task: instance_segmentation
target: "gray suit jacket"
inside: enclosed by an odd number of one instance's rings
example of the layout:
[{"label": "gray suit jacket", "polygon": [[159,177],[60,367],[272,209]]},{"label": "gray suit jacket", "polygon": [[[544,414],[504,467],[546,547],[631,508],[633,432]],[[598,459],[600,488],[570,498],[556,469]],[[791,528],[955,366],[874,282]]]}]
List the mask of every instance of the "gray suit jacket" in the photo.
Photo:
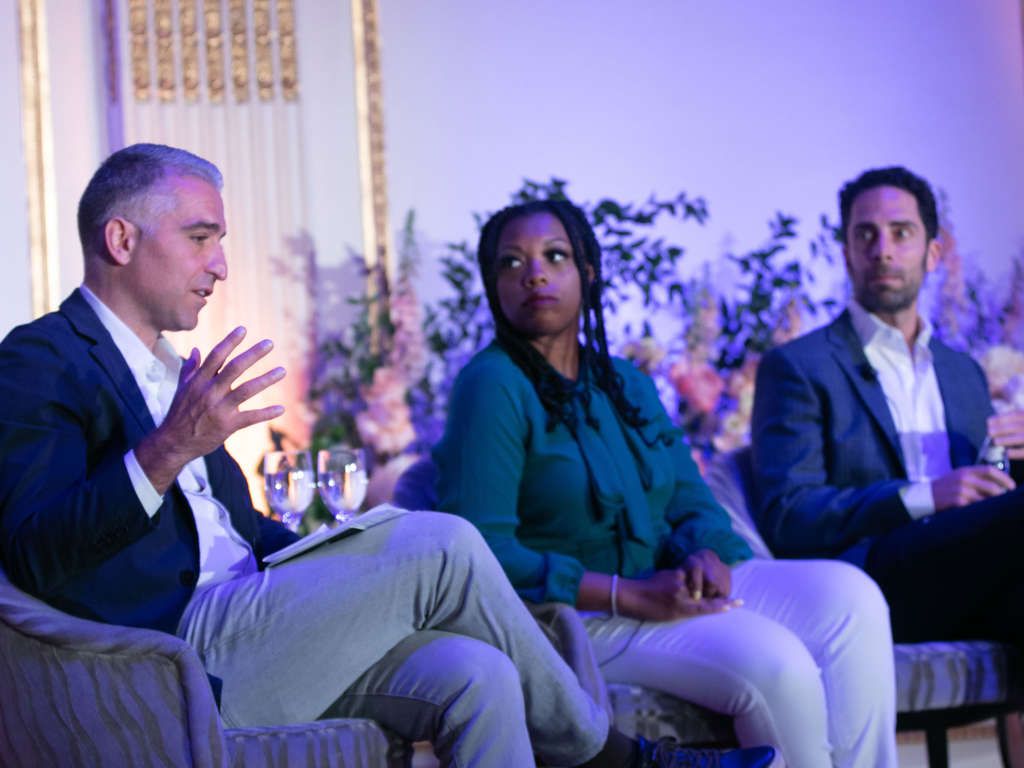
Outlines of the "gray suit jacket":
[{"label": "gray suit jacket", "polygon": [[[862,566],[872,538],[910,521],[898,492],[908,482],[899,439],[880,384],[866,357],[847,311],[830,324],[765,354],[758,371],[752,429],[756,514],[759,528],[777,555],[793,557],[840,557]],[[951,463],[955,468],[973,463],[986,433],[986,419],[993,411],[984,374],[974,360],[933,338],[930,347],[944,405]]]}]

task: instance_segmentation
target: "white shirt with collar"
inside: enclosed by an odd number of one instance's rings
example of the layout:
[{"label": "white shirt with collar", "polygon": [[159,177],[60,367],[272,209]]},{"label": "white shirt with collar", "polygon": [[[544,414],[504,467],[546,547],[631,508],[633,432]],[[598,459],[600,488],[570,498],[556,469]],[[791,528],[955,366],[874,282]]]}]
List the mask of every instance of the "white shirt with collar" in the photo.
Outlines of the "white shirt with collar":
[{"label": "white shirt with collar", "polygon": [[907,475],[911,483],[900,490],[902,501],[909,514],[916,519],[927,517],[936,511],[930,482],[952,470],[944,407],[929,345],[933,329],[927,320],[920,318],[920,330],[911,349],[900,331],[867,311],[855,301],[851,301],[849,309],[854,328],[862,343],[866,357],[873,368],[881,386],[900,441]]},{"label": "white shirt with collar", "polygon": [[[200,567],[197,589],[257,571],[257,567],[251,547],[233,527],[228,510],[212,495],[204,458],[200,456],[189,462],[177,476],[176,481],[192,509],[198,534]],[[80,291],[114,341],[140,389],[156,426],[163,422],[175,394],[182,362],[167,340],[162,335],[158,337],[154,352],[149,350],[133,331],[88,288],[82,284]],[[139,464],[133,449],[124,454],[125,465],[137,495],[146,513],[152,518],[162,504],[163,496],[157,492]]]}]

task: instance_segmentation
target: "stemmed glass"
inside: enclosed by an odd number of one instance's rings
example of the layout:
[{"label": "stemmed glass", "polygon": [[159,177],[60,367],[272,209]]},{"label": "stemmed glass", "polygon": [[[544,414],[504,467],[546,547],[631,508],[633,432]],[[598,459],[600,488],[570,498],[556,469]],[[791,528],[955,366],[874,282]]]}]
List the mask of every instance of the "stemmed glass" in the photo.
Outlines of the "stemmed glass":
[{"label": "stemmed glass", "polygon": [[365,498],[367,487],[367,477],[363,453],[360,449],[344,447],[336,447],[318,451],[317,476],[317,485],[320,497],[339,523],[344,523],[356,513]]},{"label": "stemmed glass", "polygon": [[264,475],[266,500],[274,512],[280,515],[283,522],[290,530],[297,531],[304,513],[312,501],[314,485],[314,474],[310,451],[272,451],[264,456]]}]

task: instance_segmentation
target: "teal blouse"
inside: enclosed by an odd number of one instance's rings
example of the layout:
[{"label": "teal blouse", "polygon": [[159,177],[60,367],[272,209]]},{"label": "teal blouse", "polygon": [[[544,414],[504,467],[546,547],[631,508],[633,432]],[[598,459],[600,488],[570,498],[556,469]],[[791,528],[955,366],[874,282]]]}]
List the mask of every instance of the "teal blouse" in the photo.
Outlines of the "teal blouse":
[{"label": "teal blouse", "polygon": [[[433,454],[438,470],[439,509],[465,517],[478,527],[520,595],[527,600],[575,603],[584,570],[634,577],[681,564],[687,555],[704,547],[715,551],[725,564],[752,557],[748,545],[732,531],[727,513],[718,504],[701,478],[681,431],[670,422],[651,380],[626,360],[613,360],[624,379],[626,396],[650,422],[638,430],[623,424],[606,393],[591,385],[591,410],[599,429],[588,426],[578,394],[574,403],[579,415],[578,443],[561,422],[550,432],[546,431],[547,415],[531,382],[498,344],[492,343],[471,360],[457,377],[449,403],[446,429]],[[593,485],[586,474],[589,463]]]}]

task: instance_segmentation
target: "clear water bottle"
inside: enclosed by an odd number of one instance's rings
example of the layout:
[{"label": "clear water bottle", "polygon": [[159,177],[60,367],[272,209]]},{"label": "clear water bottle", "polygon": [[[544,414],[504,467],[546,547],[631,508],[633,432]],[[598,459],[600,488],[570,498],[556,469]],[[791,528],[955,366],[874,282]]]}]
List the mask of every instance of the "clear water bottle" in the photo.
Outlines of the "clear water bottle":
[{"label": "clear water bottle", "polygon": [[1009,460],[1005,446],[997,445],[987,437],[979,456],[979,463],[983,465],[991,466],[999,469],[1004,472],[1009,472]]}]

